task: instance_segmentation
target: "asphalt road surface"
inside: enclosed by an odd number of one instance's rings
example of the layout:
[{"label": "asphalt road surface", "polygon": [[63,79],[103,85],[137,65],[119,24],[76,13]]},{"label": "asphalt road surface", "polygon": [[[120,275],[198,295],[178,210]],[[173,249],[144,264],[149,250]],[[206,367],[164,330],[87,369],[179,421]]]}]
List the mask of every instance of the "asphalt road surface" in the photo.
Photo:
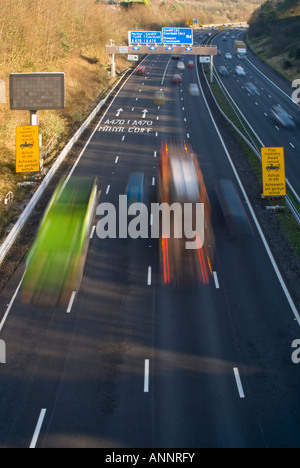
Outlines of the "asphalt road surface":
[{"label": "asphalt road surface", "polygon": [[[208,285],[201,285],[195,290],[180,291],[163,285],[159,278],[158,239],[100,239],[93,229],[82,285],[68,309],[28,307],[22,304],[18,293],[8,308],[9,313],[0,334],[7,346],[7,364],[0,364],[0,448],[35,447],[45,448],[92,447],[115,448],[296,447],[300,446],[299,367],[292,362],[292,341],[299,337],[298,315],[276,272],[207,108],[202,94],[192,97],[187,89],[190,83],[198,83],[197,67],[182,71],[183,85],[173,85],[171,80],[178,64],[167,56],[150,56],[144,62],[147,68],[145,77],[132,74],[106,113],[74,171],[74,175],[99,176],[100,201],[118,205],[119,195],[124,195],[129,175],[136,170],[145,174],[144,202],[148,206],[157,200],[158,166],[161,143],[170,137],[184,139],[192,145],[198,156],[212,206],[212,221],[216,242],[213,272]],[[253,236],[232,237],[224,220],[215,191],[219,179],[231,179],[238,190],[252,224]],[[22,266],[0,297],[0,306],[6,309],[22,277]],[[153,103],[154,90],[164,89],[166,104],[159,108]]]},{"label": "asphalt road surface", "polygon": [[[215,59],[215,65],[218,72],[220,66],[226,66],[229,72],[229,77],[221,77],[222,81],[237,105],[247,119],[263,145],[267,147],[283,147],[285,155],[286,176],[298,196],[298,201],[300,196],[300,164],[299,160],[300,122],[300,107],[292,101],[292,96],[295,90],[290,84],[273,71],[265,64],[248,48],[246,60],[240,60],[235,57],[234,46],[235,39],[244,39],[245,32],[232,31],[229,36],[219,35],[214,38],[213,44],[217,45],[222,54]],[[273,118],[271,108],[278,105],[288,113],[296,124],[296,128],[286,128]],[[237,76],[236,65],[240,65],[245,69],[246,76]],[[256,87],[259,94],[249,92],[245,84],[250,83]],[[231,53],[232,59],[226,59],[226,53]]]}]

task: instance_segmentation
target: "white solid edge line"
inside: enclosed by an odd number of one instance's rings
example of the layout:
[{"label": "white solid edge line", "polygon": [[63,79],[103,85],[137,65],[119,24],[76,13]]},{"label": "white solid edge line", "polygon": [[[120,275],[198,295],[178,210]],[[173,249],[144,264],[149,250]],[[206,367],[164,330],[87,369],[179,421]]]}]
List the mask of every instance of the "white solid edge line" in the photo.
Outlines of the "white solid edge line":
[{"label": "white solid edge line", "polygon": [[94,239],[93,238],[96,228],[95,224],[92,228],[90,236],[90,239]]},{"label": "white solid edge line", "polygon": [[4,316],[0,324],[0,332],[1,332],[8,316],[10,312],[14,302],[20,289],[23,279],[25,275],[26,271],[25,271],[19,284],[8,306]]},{"label": "white solid edge line", "polygon": [[72,309],[76,294],[76,291],[73,291],[71,296],[69,304],[67,309],[67,313],[70,313]]},{"label": "white solid edge line", "polygon": [[45,416],[47,409],[42,409],[36,426],[32,440],[29,448],[33,450],[36,446],[41,429]]},{"label": "white solid edge line", "polygon": [[144,393],[148,393],[149,391],[149,371],[150,363],[149,359],[145,359],[144,377]]},{"label": "white solid edge line", "polygon": [[273,255],[262,230],[258,221],[247,194],[244,188],[230,156],[229,152],[227,148],[209,107],[201,84],[199,76],[198,67],[196,69],[198,78],[199,86],[206,106],[211,119],[213,123],[220,140],[234,173],[247,204],[250,211],[252,217],[257,228],[264,245],[276,274],[279,281],[283,290],[287,300],[296,319],[300,327],[300,316],[281,274],[275,260]]},{"label": "white solid edge line", "polygon": [[241,380],[239,373],[239,372],[238,368],[235,368],[233,369],[239,394],[240,398],[243,399],[245,398],[245,396]]}]

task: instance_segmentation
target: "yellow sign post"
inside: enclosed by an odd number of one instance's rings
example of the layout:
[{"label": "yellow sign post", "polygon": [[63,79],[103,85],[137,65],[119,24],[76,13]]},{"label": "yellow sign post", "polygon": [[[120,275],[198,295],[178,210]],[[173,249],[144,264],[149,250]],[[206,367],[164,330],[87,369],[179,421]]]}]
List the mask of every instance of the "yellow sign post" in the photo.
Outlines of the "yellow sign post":
[{"label": "yellow sign post", "polygon": [[277,197],[286,195],[285,166],[284,153],[284,148],[262,148],[262,160],[263,182],[263,192],[264,196]]},{"label": "yellow sign post", "polygon": [[16,127],[16,173],[22,173],[39,172],[40,168],[39,151],[39,127],[36,125],[29,126]]}]

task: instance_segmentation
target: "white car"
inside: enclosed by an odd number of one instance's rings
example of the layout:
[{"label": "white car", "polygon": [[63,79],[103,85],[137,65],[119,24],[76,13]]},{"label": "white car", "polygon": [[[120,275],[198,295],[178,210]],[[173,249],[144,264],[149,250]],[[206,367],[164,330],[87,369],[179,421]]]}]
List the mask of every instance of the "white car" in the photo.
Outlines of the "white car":
[{"label": "white car", "polygon": [[246,73],[243,67],[239,65],[236,68],[236,72],[238,76],[246,76]]},{"label": "white car", "polygon": [[185,65],[183,61],[179,61],[177,65],[177,69],[182,70],[186,69],[185,68]]},{"label": "white car", "polygon": [[200,94],[199,88],[197,84],[195,83],[191,83],[189,86],[189,92],[191,96],[199,96]]},{"label": "white car", "polygon": [[227,58],[225,59],[231,60],[233,58],[231,53],[226,53],[225,57]]}]

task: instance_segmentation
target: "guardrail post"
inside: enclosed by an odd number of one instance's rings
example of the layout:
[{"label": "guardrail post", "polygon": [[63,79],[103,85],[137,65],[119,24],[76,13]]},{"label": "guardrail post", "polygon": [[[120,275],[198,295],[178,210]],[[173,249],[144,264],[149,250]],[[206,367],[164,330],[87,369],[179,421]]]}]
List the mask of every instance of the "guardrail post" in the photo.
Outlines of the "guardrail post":
[{"label": "guardrail post", "polygon": [[31,110],[30,113],[30,125],[38,125],[38,118],[37,111],[35,110]]},{"label": "guardrail post", "polygon": [[112,58],[111,71],[111,76],[113,79],[116,75],[116,69],[115,58],[115,54],[112,54]]},{"label": "guardrail post", "polygon": [[210,68],[210,83],[213,83],[213,72],[214,66],[213,55],[211,55]]}]

